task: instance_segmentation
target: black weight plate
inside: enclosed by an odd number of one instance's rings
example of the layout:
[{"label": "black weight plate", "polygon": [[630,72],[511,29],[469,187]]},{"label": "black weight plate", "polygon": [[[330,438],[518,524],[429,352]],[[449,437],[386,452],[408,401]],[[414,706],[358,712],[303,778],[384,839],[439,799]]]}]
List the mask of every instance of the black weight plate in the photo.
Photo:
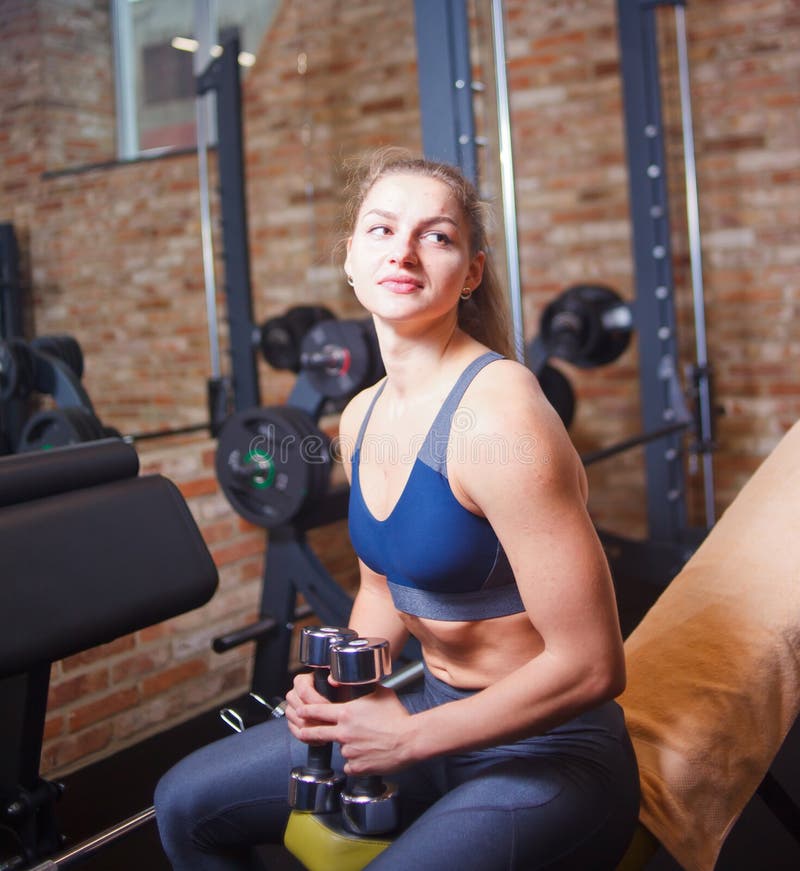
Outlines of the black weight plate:
[{"label": "black weight plate", "polygon": [[302,436],[298,446],[301,457],[307,464],[310,478],[308,492],[303,508],[314,501],[327,490],[330,474],[330,440],[316,425],[313,419],[304,410],[291,406],[273,407],[273,412],[283,416]]},{"label": "black weight plate", "polygon": [[300,351],[303,338],[310,328],[318,322],[335,319],[335,315],[327,308],[320,306],[296,306],[288,310],[285,314],[267,320],[260,328],[259,346],[265,359],[274,369],[300,372]]},{"label": "black weight plate", "polygon": [[22,430],[17,450],[21,453],[39,450],[46,450],[87,441],[85,426],[79,415],[70,414],[71,409],[54,409],[37,412],[27,421]]},{"label": "black weight plate", "polygon": [[61,359],[79,379],[83,377],[84,367],[83,353],[78,342],[74,337],[64,334],[38,336],[31,341],[31,348]]},{"label": "black weight plate", "polygon": [[79,417],[85,434],[85,441],[91,441],[101,439],[105,437],[105,429],[102,423],[92,412],[85,408],[80,406],[73,406],[61,409]]},{"label": "black weight plate", "polygon": [[0,343],[0,401],[4,402],[16,398],[24,399],[32,392],[34,380],[34,363],[30,349],[23,340],[16,338],[11,338]]},{"label": "black weight plate", "polygon": [[569,428],[574,417],[575,407],[575,395],[572,387],[566,376],[558,369],[548,364],[544,366],[538,377],[540,385],[546,397],[558,414],[566,428]]},{"label": "black weight plate", "polygon": [[326,492],[329,484],[331,467],[330,439],[316,424],[310,415],[302,409],[289,405],[273,408],[273,412],[284,416],[298,431],[303,433],[303,437],[299,446],[303,459],[308,463],[311,476],[311,483],[306,504],[314,500]]},{"label": "black weight plate", "polygon": [[314,388],[322,395],[329,398],[338,398],[355,395],[367,382],[371,367],[371,356],[361,325],[356,321],[325,321],[315,325],[306,335],[303,341],[301,351],[301,360],[306,360],[313,355],[342,351],[344,355],[344,364],[327,368],[312,368],[303,363],[302,368]]},{"label": "black weight plate", "polygon": [[626,350],[630,341],[631,326],[608,327],[603,324],[603,315],[613,308],[626,305],[621,297],[612,289],[603,285],[575,285],[564,291],[544,309],[540,323],[540,334],[550,355],[561,358],[581,368],[594,368],[613,362]]},{"label": "black weight plate", "polygon": [[256,408],[234,414],[225,421],[219,434],[216,458],[216,472],[223,491],[231,504],[238,513],[254,524],[269,528],[286,523],[297,514],[307,499],[311,482],[310,466],[302,459],[298,446],[303,434],[272,408]]},{"label": "black weight plate", "polygon": [[304,410],[291,406],[281,406],[272,408],[272,411],[282,417],[302,435],[298,447],[304,461],[308,464],[310,477],[309,488],[304,507],[322,494],[327,487],[330,470],[330,461],[329,440],[316,426],[311,417]]}]

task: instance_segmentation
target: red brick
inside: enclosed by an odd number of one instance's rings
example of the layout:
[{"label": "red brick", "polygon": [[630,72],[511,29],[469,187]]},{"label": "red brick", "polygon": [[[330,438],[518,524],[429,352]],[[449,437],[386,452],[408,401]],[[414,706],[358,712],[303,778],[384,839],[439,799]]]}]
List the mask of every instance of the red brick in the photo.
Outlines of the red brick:
[{"label": "red brick", "polygon": [[69,732],[76,732],[87,726],[109,718],[114,714],[135,706],[139,700],[139,692],[135,687],[126,689],[117,690],[102,698],[77,708],[69,713]]},{"label": "red brick", "polygon": [[[185,499],[189,499],[198,496],[211,494],[218,491],[219,485],[216,478],[205,478],[179,483],[178,486]],[[171,402],[171,398],[167,396],[166,403]]]},{"label": "red brick", "polygon": [[263,551],[264,545],[264,540],[260,535],[241,537],[232,543],[222,547],[212,548],[211,551],[215,563],[219,566],[234,562],[245,557],[252,556]]},{"label": "red brick", "polygon": [[51,716],[46,719],[44,728],[43,737],[44,741],[47,742],[63,734],[66,722],[65,716],[61,715]]},{"label": "red brick", "polygon": [[163,671],[153,676],[145,678],[142,682],[142,694],[146,697],[162,693],[178,684],[182,683],[207,672],[208,668],[206,661],[202,659],[191,659]]},{"label": "red brick", "polygon": [[166,646],[165,647],[151,648],[146,651],[136,653],[117,662],[111,667],[111,679],[114,684],[118,684],[126,680],[137,678],[163,667],[169,660],[169,650]]},{"label": "red brick", "polygon": [[110,657],[133,649],[135,643],[133,635],[126,635],[107,644],[98,646],[62,660],[62,666],[65,672],[69,672],[96,662],[105,660]]},{"label": "red brick", "polygon": [[106,666],[51,685],[48,697],[48,710],[55,710],[79,699],[105,689],[109,686],[109,674]]},{"label": "red brick", "polygon": [[47,772],[52,776],[68,766],[95,753],[105,749],[109,744],[112,734],[112,726],[106,722],[73,736],[56,740],[47,745],[42,755],[41,766],[42,773]]}]

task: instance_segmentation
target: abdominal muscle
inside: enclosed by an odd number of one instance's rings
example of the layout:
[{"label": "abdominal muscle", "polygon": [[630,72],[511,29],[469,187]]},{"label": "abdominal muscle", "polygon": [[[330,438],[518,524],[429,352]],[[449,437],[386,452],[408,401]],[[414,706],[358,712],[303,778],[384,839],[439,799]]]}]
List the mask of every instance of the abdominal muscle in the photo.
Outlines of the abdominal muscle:
[{"label": "abdominal muscle", "polygon": [[542,652],[545,644],[525,612],[479,621],[443,621],[426,619],[402,613],[401,617],[408,631],[420,642],[427,667],[434,676],[452,686],[465,689],[482,689],[494,683],[528,662]]}]

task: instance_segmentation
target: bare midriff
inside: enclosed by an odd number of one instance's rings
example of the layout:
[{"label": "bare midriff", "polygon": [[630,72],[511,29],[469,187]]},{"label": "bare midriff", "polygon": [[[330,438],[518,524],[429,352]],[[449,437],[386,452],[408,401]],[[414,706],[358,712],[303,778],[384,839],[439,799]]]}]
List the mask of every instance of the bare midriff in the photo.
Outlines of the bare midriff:
[{"label": "bare midriff", "polygon": [[467,689],[483,689],[525,664],[542,652],[544,644],[525,611],[517,614],[477,621],[439,621],[402,614],[403,621],[411,634],[419,640],[427,666],[434,676],[452,686]]}]

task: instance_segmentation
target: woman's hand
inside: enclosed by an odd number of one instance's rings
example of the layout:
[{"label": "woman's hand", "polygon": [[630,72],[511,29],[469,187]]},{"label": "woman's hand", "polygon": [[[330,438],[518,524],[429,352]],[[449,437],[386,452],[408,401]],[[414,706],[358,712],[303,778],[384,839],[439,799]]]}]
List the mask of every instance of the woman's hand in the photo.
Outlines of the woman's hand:
[{"label": "woman's hand", "polygon": [[344,770],[347,775],[388,774],[401,769],[414,761],[411,749],[412,719],[393,691],[380,687],[370,695],[345,703],[329,703],[305,683],[300,693],[296,681],[294,690],[287,697],[287,718],[290,730],[295,737],[306,743],[321,743],[333,741],[339,743],[346,762]]},{"label": "woman's hand", "polygon": [[311,705],[316,706],[331,705],[330,701],[320,694],[314,687],[314,679],[312,673],[302,673],[295,676],[292,689],[286,694],[286,701],[285,716],[292,734],[307,743],[323,743],[325,739],[316,740],[308,740],[302,737],[300,733],[305,729],[316,726],[325,721],[310,719],[306,712],[307,707]]}]

